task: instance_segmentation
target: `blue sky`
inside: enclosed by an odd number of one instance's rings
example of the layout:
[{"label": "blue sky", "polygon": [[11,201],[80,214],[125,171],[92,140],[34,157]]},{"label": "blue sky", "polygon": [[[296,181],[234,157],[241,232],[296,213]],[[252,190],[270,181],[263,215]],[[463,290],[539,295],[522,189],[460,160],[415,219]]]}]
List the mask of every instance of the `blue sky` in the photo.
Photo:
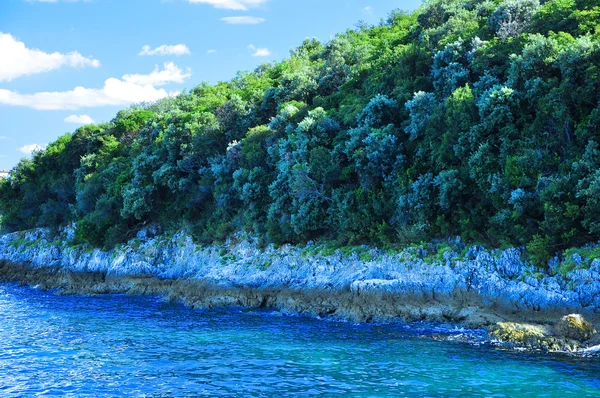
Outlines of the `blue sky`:
[{"label": "blue sky", "polygon": [[374,24],[395,8],[413,10],[420,4],[420,0],[304,0],[300,2],[289,0],[0,0],[0,169],[10,169],[25,155],[37,146],[43,146],[84,123],[109,121],[119,110],[141,100],[150,100],[191,88],[204,81],[213,82],[231,79],[237,71],[251,70],[261,63],[286,58],[291,49],[308,37],[315,37],[325,42],[337,33],[353,27],[360,20]]}]

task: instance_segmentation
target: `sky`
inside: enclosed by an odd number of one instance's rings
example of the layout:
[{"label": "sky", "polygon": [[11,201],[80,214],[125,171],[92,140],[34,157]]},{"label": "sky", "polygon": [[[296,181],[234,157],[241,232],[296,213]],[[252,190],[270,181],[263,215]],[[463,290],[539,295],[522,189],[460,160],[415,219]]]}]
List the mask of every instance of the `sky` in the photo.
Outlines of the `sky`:
[{"label": "sky", "polygon": [[119,110],[135,103],[154,100],[192,88],[203,82],[214,83],[231,79],[239,71],[252,70],[262,63],[282,60],[306,38],[317,38],[324,42],[362,21],[374,25],[395,9],[413,10],[419,6],[419,0],[93,0],[0,0],[0,170],[13,168],[21,158],[85,124],[109,122]]}]

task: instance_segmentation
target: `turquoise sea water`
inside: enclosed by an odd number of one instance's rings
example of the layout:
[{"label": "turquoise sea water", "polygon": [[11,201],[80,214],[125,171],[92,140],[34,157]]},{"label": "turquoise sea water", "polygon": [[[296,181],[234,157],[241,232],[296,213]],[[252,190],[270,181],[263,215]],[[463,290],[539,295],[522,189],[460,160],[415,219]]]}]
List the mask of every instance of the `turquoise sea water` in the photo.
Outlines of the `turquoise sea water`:
[{"label": "turquoise sea water", "polygon": [[[487,346],[432,339],[441,329],[425,325],[358,325],[238,309],[201,311],[163,302],[157,298],[117,296],[84,297],[58,296],[28,288],[0,284],[0,396],[68,395],[73,396],[228,396],[235,397],[330,396],[383,397],[408,396],[455,397],[464,396],[485,396],[500,397],[535,396],[539,397],[600,396],[600,358],[536,354],[508,351]],[[449,331],[457,338],[460,331]]]}]

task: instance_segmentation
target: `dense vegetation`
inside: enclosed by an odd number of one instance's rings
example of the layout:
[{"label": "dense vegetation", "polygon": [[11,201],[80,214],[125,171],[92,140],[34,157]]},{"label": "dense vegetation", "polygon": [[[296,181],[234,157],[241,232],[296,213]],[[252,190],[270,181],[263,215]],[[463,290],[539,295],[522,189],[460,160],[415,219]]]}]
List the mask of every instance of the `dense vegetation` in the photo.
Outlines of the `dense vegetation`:
[{"label": "dense vegetation", "polygon": [[440,0],[428,2],[415,13],[394,12],[378,26],[357,26],[325,44],[308,39],[281,63],[263,65],[252,72],[238,74],[233,80],[213,85],[203,84],[177,97],[121,111],[109,124],[86,126],[64,136],[16,166],[10,178],[0,184],[0,206],[6,231],[76,224],[76,239],[99,246],[109,246],[132,237],[143,226],[159,224],[164,231],[185,230],[202,242],[219,240],[240,229],[262,238],[263,242],[298,243],[316,239],[335,240],[341,244],[372,243],[378,245],[401,244],[452,236],[493,246],[526,245],[532,258],[540,264],[556,251],[600,239],[600,7],[597,0]]}]

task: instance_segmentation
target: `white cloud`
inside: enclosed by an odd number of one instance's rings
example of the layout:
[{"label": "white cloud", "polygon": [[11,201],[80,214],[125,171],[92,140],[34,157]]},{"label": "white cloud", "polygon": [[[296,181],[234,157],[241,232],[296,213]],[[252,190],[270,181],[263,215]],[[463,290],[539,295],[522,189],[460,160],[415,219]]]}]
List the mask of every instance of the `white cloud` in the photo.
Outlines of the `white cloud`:
[{"label": "white cloud", "polygon": [[155,87],[164,85],[170,83],[182,83],[191,76],[191,71],[188,69],[186,74],[172,62],[164,64],[164,70],[160,71],[157,65],[152,73],[146,75],[138,74],[128,74],[123,76],[122,79],[127,83],[138,85],[147,85]]},{"label": "white cloud", "polygon": [[92,89],[81,87],[77,87],[73,90],[61,92],[41,92],[33,94],[27,94],[23,95],[9,90],[4,90],[0,89],[0,104],[29,107],[39,110],[73,110],[86,107],[113,106],[125,106],[136,102],[153,101],[169,96],[164,89],[157,89],[151,86],[140,86],[133,84],[127,83],[115,78],[106,79],[103,89]]},{"label": "white cloud", "polygon": [[197,3],[208,4],[216,8],[226,9],[233,10],[247,10],[250,8],[257,7],[267,2],[269,0],[187,0],[191,3]]},{"label": "white cloud", "polygon": [[259,24],[265,22],[264,18],[249,16],[238,16],[236,17],[227,17],[221,18],[221,21],[225,22],[227,24],[239,25],[244,24],[251,24],[251,25],[255,24]]},{"label": "white cloud", "polygon": [[217,53],[217,50],[213,49],[209,49],[207,52],[208,55],[209,53],[209,55]]},{"label": "white cloud", "polygon": [[29,145],[25,145],[22,147],[16,149],[19,151],[25,154],[30,154],[36,151],[40,151],[44,149],[44,146],[43,146],[36,144],[31,144]]},{"label": "white cloud", "polygon": [[8,140],[9,138],[10,137],[4,136],[0,136],[0,140]]},{"label": "white cloud", "polygon": [[191,54],[189,48],[184,44],[179,44],[175,45],[162,45],[154,49],[153,49],[148,45],[143,46],[142,50],[140,51],[139,55],[144,56],[144,55],[149,56],[158,55],[163,56],[170,55],[174,55],[178,56]]},{"label": "white cloud", "polygon": [[270,49],[266,48],[258,48],[251,44],[248,48],[249,50],[253,52],[252,56],[255,57],[267,57],[271,55]]},{"label": "white cloud", "polygon": [[58,52],[50,53],[46,53],[40,50],[27,48],[24,43],[19,41],[10,34],[0,33],[0,67],[0,81],[10,81],[21,76],[51,71],[61,68],[63,66],[68,66],[76,68],[91,67],[97,68],[101,65],[98,60],[86,57],[77,52],[71,52],[67,54],[63,54]]},{"label": "white cloud", "polygon": [[68,123],[77,124],[81,124],[85,125],[94,123],[94,120],[88,115],[83,115],[71,115],[64,119],[64,122]]},{"label": "white cloud", "polygon": [[168,93],[163,89],[155,88],[168,83],[181,83],[191,75],[189,71],[185,74],[177,67],[173,63],[165,64],[165,70],[161,71],[156,69],[148,75],[137,74],[124,76],[120,79],[116,78],[110,78],[106,80],[103,87],[98,89],[79,87],[69,91],[57,92],[41,92],[33,94],[20,94],[10,90],[0,89],[0,104],[29,107],[40,110],[57,110],[76,109],[88,107],[111,106],[125,106],[133,103],[154,101],[177,93]]},{"label": "white cloud", "polygon": [[371,6],[368,6],[364,8],[363,11],[368,14],[371,15],[373,14],[373,10]]}]

